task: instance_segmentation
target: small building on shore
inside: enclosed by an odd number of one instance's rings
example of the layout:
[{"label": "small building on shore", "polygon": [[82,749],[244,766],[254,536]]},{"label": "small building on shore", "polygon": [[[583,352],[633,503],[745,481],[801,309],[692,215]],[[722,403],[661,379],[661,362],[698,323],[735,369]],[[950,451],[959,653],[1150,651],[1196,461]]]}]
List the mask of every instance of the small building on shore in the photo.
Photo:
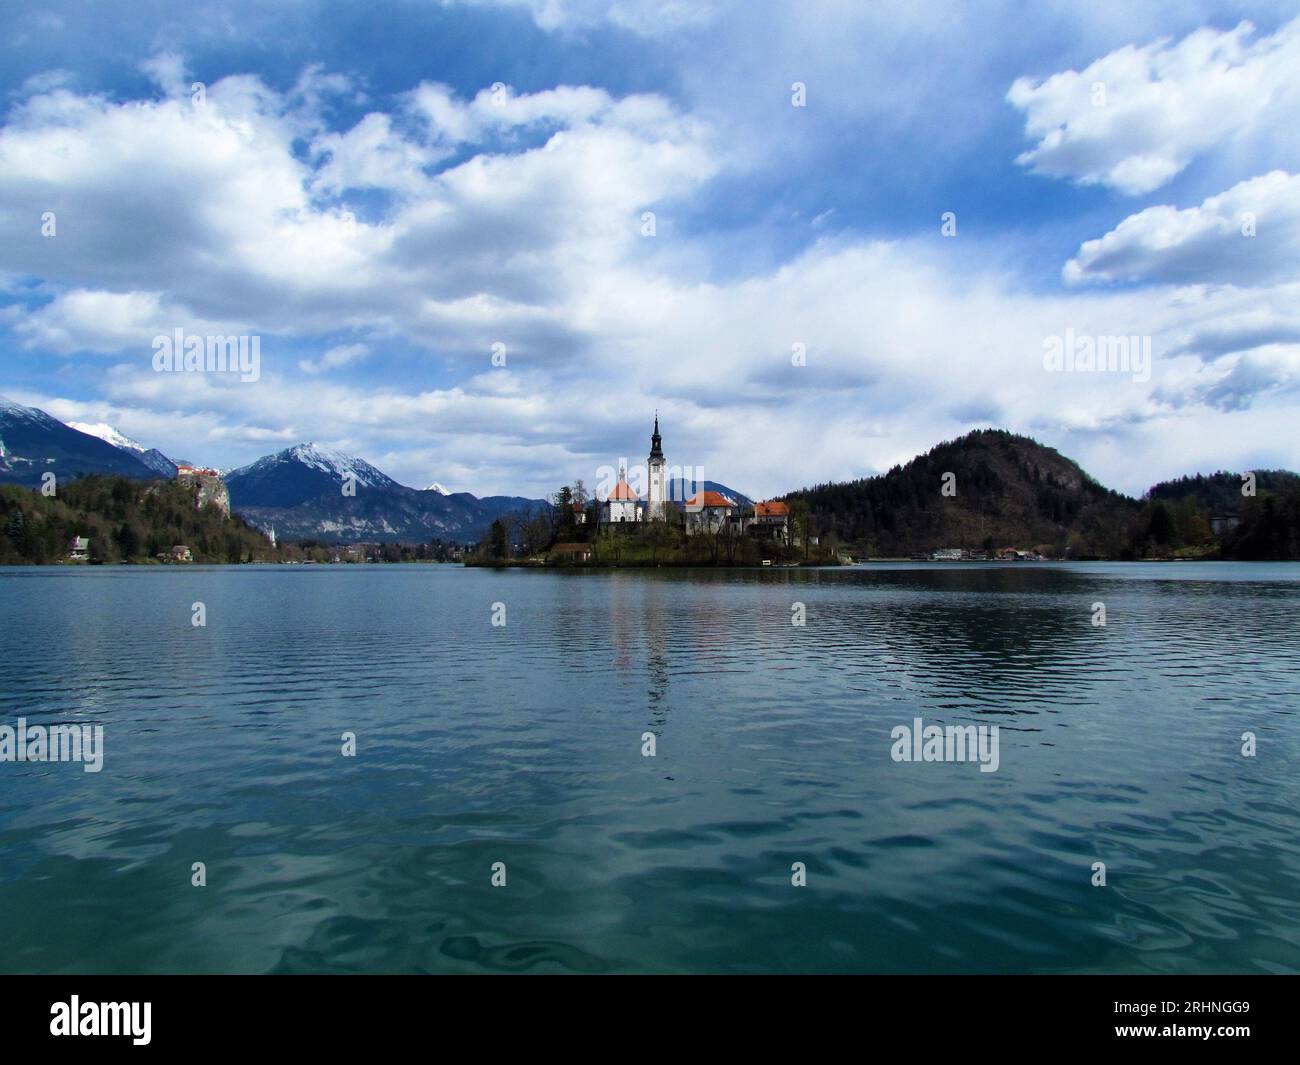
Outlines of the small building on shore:
[{"label": "small building on shore", "polygon": [[80,536],[75,536],[70,539],[68,559],[72,561],[86,561],[89,557],[89,538]]},{"label": "small building on shore", "polygon": [[560,563],[586,563],[590,561],[592,556],[592,548],[590,544],[584,543],[557,543],[551,548],[546,561]]},{"label": "small building on shore", "polygon": [[1236,530],[1241,522],[1238,516],[1220,514],[1212,516],[1210,520],[1212,535],[1216,537],[1222,537]]}]

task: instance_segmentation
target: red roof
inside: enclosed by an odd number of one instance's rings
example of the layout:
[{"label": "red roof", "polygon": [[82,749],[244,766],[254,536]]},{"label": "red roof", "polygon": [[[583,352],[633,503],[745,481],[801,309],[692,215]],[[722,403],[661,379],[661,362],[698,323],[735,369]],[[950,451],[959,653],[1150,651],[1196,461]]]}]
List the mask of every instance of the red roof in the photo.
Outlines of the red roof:
[{"label": "red roof", "polygon": [[612,501],[634,501],[639,498],[637,494],[625,480],[621,479],[610,492],[608,499]]},{"label": "red roof", "polygon": [[689,509],[718,508],[732,508],[736,505],[731,499],[716,491],[707,490],[697,494],[687,501],[686,505]]},{"label": "red roof", "polygon": [[788,517],[789,513],[789,509],[787,503],[776,501],[771,502],[760,502],[755,505],[755,513],[757,517]]}]

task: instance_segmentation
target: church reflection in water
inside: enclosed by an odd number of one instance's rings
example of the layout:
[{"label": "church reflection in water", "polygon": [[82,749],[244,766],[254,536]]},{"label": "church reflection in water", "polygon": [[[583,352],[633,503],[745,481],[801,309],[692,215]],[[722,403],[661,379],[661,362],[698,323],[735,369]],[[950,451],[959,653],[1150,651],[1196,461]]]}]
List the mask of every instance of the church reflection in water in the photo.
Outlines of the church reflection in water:
[{"label": "church reflection in water", "polygon": [[609,576],[608,615],[613,666],[620,681],[620,701],[638,687],[644,667],[646,684],[645,695],[648,714],[647,727],[661,735],[667,719],[671,662],[669,650],[670,633],[664,583],[634,575],[613,574]]}]

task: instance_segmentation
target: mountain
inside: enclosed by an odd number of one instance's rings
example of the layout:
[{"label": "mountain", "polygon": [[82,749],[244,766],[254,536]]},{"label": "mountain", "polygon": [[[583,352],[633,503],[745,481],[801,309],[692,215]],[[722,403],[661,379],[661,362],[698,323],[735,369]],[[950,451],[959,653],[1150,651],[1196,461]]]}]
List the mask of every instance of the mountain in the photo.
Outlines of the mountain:
[{"label": "mountain", "polygon": [[258,460],[225,475],[236,509],[247,507],[292,507],[322,496],[342,496],[342,486],[349,476],[355,481],[358,496],[364,489],[376,489],[385,492],[408,490],[370,464],[336,450],[307,442]]},{"label": "mountain", "polygon": [[91,423],[69,422],[67,425],[71,428],[103,440],[122,450],[128,451],[147,466],[154,470],[158,476],[170,479],[175,477],[178,465],[156,448],[146,448],[141,444],[123,434],[114,427],[104,423]]},{"label": "mountain", "polygon": [[[859,545],[869,554],[900,556],[947,547],[986,549],[1042,547],[1060,557],[1117,556],[1129,554],[1140,503],[1100,485],[1071,460],[1032,439],[999,430],[980,430],[940,445],[883,475],[839,484],[824,484],[789,494],[786,499],[807,504],[814,533]],[[944,495],[945,474],[951,474],[952,495]]]},{"label": "mountain", "polygon": [[450,491],[437,482],[433,482],[425,487],[422,491],[431,492],[435,492],[443,496],[447,496],[452,494]]},{"label": "mountain", "polygon": [[96,436],[66,425],[39,409],[14,403],[0,396],[0,481],[39,488],[43,473],[53,472],[60,482],[89,474],[111,474],[142,480],[158,479],[161,474],[132,451],[122,449]]},{"label": "mountain", "polygon": [[685,501],[697,493],[701,488],[706,491],[715,491],[729,497],[742,506],[752,506],[754,501],[745,495],[718,482],[707,480],[702,482],[690,481],[684,478],[677,478],[668,481],[667,486],[668,499],[672,500]]},{"label": "mountain", "polygon": [[[307,442],[264,457],[225,475],[233,510],[262,528],[274,526],[280,540],[313,539],[324,541],[426,542],[431,540],[462,541],[477,539],[499,515],[546,506],[543,501],[512,497],[478,498],[469,493],[447,493],[434,489],[418,490],[399,484],[371,464],[337,450]],[[348,485],[355,486],[354,495],[343,494]]]}]

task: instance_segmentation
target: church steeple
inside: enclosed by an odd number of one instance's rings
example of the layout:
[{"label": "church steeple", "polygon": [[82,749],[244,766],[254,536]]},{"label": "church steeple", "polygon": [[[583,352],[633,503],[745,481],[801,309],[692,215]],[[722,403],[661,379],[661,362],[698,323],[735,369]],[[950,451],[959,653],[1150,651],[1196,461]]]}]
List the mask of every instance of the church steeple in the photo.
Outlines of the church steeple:
[{"label": "church steeple", "polygon": [[651,440],[652,445],[649,457],[650,462],[657,460],[663,461],[664,457],[661,446],[661,436],[659,430],[658,419],[656,410],[655,417],[654,428]]},{"label": "church steeple", "polygon": [[656,409],[655,416],[654,429],[651,440],[652,444],[647,466],[648,480],[647,520],[663,520],[665,516],[665,502],[667,498],[666,463],[662,448]]}]

